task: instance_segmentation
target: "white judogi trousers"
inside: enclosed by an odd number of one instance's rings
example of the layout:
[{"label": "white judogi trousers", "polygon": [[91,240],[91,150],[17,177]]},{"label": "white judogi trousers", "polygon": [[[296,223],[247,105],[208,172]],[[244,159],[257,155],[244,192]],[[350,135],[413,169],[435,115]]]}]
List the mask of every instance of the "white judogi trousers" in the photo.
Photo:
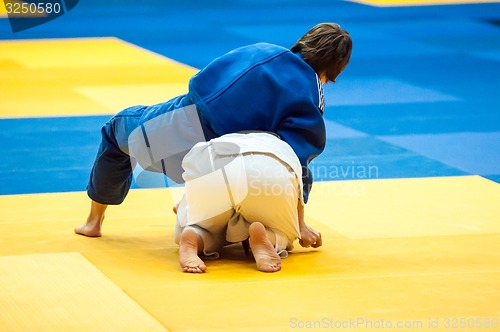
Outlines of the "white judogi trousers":
[{"label": "white judogi trousers", "polygon": [[217,258],[222,247],[227,244],[241,242],[249,237],[248,229],[252,222],[260,222],[265,226],[278,254],[283,258],[287,256],[287,250],[292,250],[294,240],[300,237],[297,210],[297,204],[302,201],[302,178],[300,162],[289,145],[273,135],[266,133],[251,133],[249,134],[229,134],[206,142],[198,143],[185,157],[183,161],[184,172],[183,177],[186,182],[184,195],[178,207],[176,228],[174,238],[179,244],[180,235],[185,228],[191,228],[204,239],[204,256]]}]

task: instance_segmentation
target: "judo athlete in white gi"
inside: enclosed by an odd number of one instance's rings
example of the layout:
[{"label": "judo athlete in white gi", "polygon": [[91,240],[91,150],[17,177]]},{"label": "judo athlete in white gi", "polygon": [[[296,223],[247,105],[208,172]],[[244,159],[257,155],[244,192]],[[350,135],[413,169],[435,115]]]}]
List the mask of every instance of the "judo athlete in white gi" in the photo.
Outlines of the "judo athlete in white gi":
[{"label": "judo athlete in white gi", "polygon": [[174,238],[179,247],[180,264],[184,272],[201,273],[206,272],[206,266],[200,256],[217,258],[223,246],[248,240],[259,271],[274,272],[281,270],[281,258],[287,257],[289,250],[293,249],[293,243],[297,238],[303,247],[321,247],[321,234],[305,224],[302,181],[302,168],[299,160],[290,146],[273,134],[260,132],[229,134],[195,145],[184,158],[182,164],[184,169],[185,191],[181,200],[173,210],[178,214]]}]

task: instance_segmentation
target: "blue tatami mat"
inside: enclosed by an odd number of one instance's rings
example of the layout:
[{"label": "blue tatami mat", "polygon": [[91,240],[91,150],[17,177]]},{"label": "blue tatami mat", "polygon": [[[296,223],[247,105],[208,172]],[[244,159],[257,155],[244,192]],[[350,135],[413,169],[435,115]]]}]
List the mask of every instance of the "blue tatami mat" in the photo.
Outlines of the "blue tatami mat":
[{"label": "blue tatami mat", "polygon": [[[480,175],[496,181],[500,178],[500,148],[498,141],[500,130],[500,99],[497,94],[500,80],[500,3],[428,6],[378,7],[346,1],[259,1],[255,0],[225,1],[148,1],[136,2],[83,0],[72,10],[63,16],[46,24],[15,34],[11,32],[6,18],[0,18],[0,40],[10,40],[94,37],[112,36],[195,68],[201,68],[216,57],[233,48],[255,42],[271,42],[290,47],[307,29],[320,22],[331,21],[340,23],[353,37],[353,52],[350,64],[334,84],[325,86],[328,139],[326,151],[312,163],[316,180],[332,180],[378,178],[401,178],[470,175]],[[34,193],[84,190],[99,140],[99,128],[112,114],[100,116],[1,119],[0,194]],[[376,172],[366,175],[351,171],[358,166],[371,166]]]}]

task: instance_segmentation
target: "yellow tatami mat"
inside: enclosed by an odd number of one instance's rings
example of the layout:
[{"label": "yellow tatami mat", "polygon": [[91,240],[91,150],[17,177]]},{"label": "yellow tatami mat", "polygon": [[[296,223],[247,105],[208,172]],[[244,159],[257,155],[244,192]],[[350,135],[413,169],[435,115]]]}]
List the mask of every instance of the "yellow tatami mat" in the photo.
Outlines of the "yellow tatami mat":
[{"label": "yellow tatami mat", "polygon": [[[71,321],[76,312],[92,313],[94,301],[108,308],[107,312],[96,312],[97,317],[112,316],[106,324],[123,324],[119,320],[140,317],[143,331],[153,330],[155,320],[171,331],[284,331],[291,330],[394,331],[496,331],[500,313],[500,185],[477,176],[460,177],[330,182],[316,183],[306,208],[306,222],[322,232],[324,246],[318,249],[297,248],[283,262],[283,270],[273,274],[258,273],[251,258],[245,258],[240,246],[228,247],[220,260],[207,261],[208,272],[200,276],[182,273],[178,264],[178,248],[173,242],[174,216],[170,209],[174,200],[170,189],[132,190],[124,205],[109,207],[101,238],[87,238],[73,234],[73,228],[85,220],[89,203],[85,193],[0,196],[0,239],[1,297],[2,305],[0,326],[12,327],[32,321],[32,330],[43,331],[45,324],[57,324],[39,314],[41,303],[25,303],[28,289],[36,301],[49,299],[51,308],[60,322]],[[66,331],[93,330],[69,326]],[[50,280],[62,286],[44,287]],[[122,325],[115,325],[108,331],[118,331]],[[181,191],[175,188],[174,193],[177,197]],[[9,303],[22,303],[20,308]],[[146,318],[143,309],[152,317]]]},{"label": "yellow tatami mat", "polygon": [[0,257],[0,287],[1,291],[0,302],[0,326],[2,331],[163,331],[168,330],[164,327],[113,283],[103,275],[79,253],[60,253],[56,254],[42,254]]},{"label": "yellow tatami mat", "polygon": [[0,77],[0,89],[2,93],[0,100],[0,117],[61,116],[107,114],[112,114],[132,105],[142,104],[147,105],[159,103],[186,92],[188,80],[197,70],[116,38],[104,38],[0,41],[0,66],[2,70]]}]

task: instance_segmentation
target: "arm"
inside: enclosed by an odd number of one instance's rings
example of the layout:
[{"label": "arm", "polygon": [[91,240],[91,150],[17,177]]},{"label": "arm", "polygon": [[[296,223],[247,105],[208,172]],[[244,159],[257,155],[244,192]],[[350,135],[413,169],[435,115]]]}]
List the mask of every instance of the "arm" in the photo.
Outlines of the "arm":
[{"label": "arm", "polygon": [[312,104],[303,104],[303,107],[292,108],[288,117],[281,122],[280,126],[276,132],[280,138],[291,146],[298,158],[302,167],[302,177],[304,202],[307,203],[310,190],[311,190],[313,181],[313,173],[309,168],[309,163],[322,152],[326,144],[326,131],[324,121],[318,108]]},{"label": "arm", "polygon": [[322,245],[322,240],[321,233],[306,225],[304,219],[304,205],[298,200],[297,210],[298,208],[298,217],[300,234],[301,238],[300,237],[299,243],[301,246],[306,248],[310,247],[317,248]]}]

